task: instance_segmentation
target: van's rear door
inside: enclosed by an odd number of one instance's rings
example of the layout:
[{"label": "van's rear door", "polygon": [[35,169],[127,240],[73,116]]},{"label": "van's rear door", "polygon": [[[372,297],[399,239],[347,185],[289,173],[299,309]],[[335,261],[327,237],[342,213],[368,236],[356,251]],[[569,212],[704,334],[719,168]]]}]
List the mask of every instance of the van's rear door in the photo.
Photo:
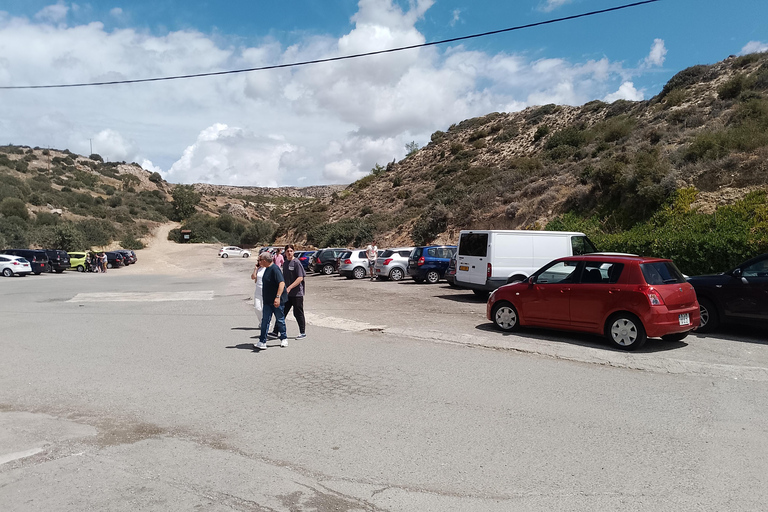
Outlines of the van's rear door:
[{"label": "van's rear door", "polygon": [[456,282],[485,285],[487,277],[487,264],[489,260],[489,232],[461,232],[459,240],[457,257]]}]

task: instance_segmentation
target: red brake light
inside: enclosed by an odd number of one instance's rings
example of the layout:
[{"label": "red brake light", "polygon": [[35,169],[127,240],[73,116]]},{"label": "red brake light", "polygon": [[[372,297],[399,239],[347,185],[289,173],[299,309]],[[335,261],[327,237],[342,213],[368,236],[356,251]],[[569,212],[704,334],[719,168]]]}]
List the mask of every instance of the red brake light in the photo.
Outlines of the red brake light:
[{"label": "red brake light", "polygon": [[492,264],[489,262],[487,265],[487,278],[491,278],[492,274]]},{"label": "red brake light", "polygon": [[19,262],[17,261],[13,261],[12,264],[15,265],[19,265]]},{"label": "red brake light", "polygon": [[420,257],[417,263],[417,266],[421,266],[425,263],[425,259],[422,255],[422,257]]},{"label": "red brake light", "polygon": [[345,259],[344,261],[344,265],[345,263],[346,265],[351,264],[351,260],[349,259]]},{"label": "red brake light", "polygon": [[389,259],[386,259],[383,263],[384,266],[388,265],[394,260],[391,258],[387,258]]},{"label": "red brake light", "polygon": [[665,305],[664,301],[660,293],[654,289],[650,287],[646,292],[648,298],[651,306]]}]

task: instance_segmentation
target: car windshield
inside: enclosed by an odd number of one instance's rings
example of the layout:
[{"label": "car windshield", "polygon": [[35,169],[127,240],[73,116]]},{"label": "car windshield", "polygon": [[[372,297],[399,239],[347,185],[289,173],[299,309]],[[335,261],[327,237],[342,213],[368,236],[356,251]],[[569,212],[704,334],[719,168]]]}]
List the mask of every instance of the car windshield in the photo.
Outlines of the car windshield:
[{"label": "car windshield", "polygon": [[647,284],[652,285],[673,284],[686,282],[683,275],[671,261],[661,261],[657,262],[639,264]]}]

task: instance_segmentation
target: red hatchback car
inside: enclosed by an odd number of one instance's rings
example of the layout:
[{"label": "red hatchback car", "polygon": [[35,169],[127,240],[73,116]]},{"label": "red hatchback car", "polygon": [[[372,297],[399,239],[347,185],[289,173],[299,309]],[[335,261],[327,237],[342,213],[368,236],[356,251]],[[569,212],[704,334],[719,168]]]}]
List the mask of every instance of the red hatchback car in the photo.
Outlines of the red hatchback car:
[{"label": "red hatchback car", "polygon": [[511,331],[523,325],[589,332],[605,335],[614,345],[625,350],[634,350],[641,347],[648,337],[659,337],[668,341],[680,341],[700,323],[699,306],[694,290],[671,260],[624,255],[598,253],[557,259],[538,270],[525,281],[503,286],[492,293],[487,304],[487,316],[500,330]]}]

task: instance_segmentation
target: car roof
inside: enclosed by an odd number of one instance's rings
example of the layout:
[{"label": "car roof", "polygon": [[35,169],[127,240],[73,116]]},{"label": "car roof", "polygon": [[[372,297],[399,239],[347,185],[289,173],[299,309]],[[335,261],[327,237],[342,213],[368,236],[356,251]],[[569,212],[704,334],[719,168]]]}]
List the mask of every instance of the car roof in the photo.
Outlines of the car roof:
[{"label": "car roof", "polygon": [[611,261],[629,263],[629,262],[646,263],[660,261],[673,261],[669,259],[653,257],[649,257],[617,253],[613,254],[607,253],[591,253],[589,254],[574,256],[570,256],[558,259],[564,261]]}]

